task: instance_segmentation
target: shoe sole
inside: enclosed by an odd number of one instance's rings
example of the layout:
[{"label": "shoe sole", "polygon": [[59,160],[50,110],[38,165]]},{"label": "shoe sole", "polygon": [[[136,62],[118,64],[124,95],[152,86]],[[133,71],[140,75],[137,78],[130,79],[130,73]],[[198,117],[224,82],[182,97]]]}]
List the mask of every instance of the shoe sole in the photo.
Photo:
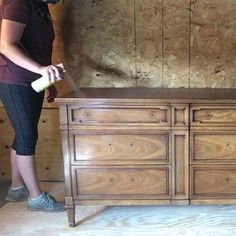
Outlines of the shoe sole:
[{"label": "shoe sole", "polygon": [[65,211],[66,209],[66,208],[59,210],[48,210],[40,208],[29,208],[27,205],[27,209],[31,211],[44,212],[53,212],[53,213]]},{"label": "shoe sole", "polygon": [[28,198],[24,199],[17,199],[7,198],[6,196],[5,200],[9,202],[24,202],[28,200]]}]

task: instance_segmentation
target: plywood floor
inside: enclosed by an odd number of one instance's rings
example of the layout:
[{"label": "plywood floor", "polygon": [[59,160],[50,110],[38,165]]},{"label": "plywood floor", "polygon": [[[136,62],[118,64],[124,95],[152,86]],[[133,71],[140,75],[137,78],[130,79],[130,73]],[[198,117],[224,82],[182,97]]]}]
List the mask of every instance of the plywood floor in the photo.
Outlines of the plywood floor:
[{"label": "plywood floor", "polygon": [[[165,236],[182,236],[186,235],[191,236],[223,236],[227,235],[232,236],[236,236],[236,206],[228,206],[224,205],[216,206],[215,205],[209,206],[121,206],[107,207],[101,206],[77,207],[76,212],[76,220],[79,225],[75,228],[69,228],[68,225],[66,212],[58,213],[44,213],[27,211],[24,203],[6,203],[0,210],[0,235],[9,236],[25,236],[29,235],[36,236],[70,236],[74,235],[85,236]],[[57,199],[62,200],[64,196],[64,187],[63,183],[41,183],[43,190],[47,191],[53,194]]]}]

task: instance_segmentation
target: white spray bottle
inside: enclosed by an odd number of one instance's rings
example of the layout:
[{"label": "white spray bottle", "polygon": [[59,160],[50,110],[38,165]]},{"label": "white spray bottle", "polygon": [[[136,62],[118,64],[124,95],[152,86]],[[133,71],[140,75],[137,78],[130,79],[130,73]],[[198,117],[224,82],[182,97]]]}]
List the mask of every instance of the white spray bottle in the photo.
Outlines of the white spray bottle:
[{"label": "white spray bottle", "polygon": [[[40,92],[51,86],[53,83],[54,85],[54,82],[50,82],[45,76],[43,76],[38,79],[32,82],[31,85],[34,90],[39,93]],[[65,71],[64,67],[62,63],[58,64],[55,66],[62,68],[64,74],[65,72]]]}]

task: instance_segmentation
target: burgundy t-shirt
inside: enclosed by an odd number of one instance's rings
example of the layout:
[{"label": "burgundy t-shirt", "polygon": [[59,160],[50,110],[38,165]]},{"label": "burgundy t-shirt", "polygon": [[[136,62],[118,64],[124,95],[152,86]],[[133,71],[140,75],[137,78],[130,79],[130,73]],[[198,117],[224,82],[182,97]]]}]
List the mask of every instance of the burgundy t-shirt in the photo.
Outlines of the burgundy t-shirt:
[{"label": "burgundy t-shirt", "polygon": [[[21,44],[30,56],[33,59],[42,65],[46,66],[51,64],[52,48],[54,37],[54,33],[49,11],[47,3],[39,3],[34,0],[4,0],[0,7],[0,19],[5,19],[21,23],[26,24],[26,26],[21,39]],[[15,64],[9,59],[7,57],[0,53],[0,82],[29,86],[31,82],[40,77],[41,75],[34,73],[19,66]]]}]

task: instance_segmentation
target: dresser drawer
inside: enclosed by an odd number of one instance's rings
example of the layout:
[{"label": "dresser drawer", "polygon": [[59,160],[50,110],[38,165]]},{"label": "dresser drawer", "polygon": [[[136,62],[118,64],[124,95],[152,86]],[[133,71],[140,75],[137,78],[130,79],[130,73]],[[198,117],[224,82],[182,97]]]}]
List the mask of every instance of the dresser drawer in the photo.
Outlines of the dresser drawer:
[{"label": "dresser drawer", "polygon": [[146,161],[161,162],[169,162],[169,132],[162,133],[149,135],[143,134],[81,134],[76,132],[71,134],[71,141],[70,141],[72,148],[74,151],[72,155],[72,162],[84,161],[93,162],[107,162],[105,163],[111,162],[111,163],[123,161],[133,163],[133,161],[142,161],[146,163]]},{"label": "dresser drawer", "polygon": [[190,111],[190,117],[191,125],[203,125],[207,126],[212,125],[235,126],[236,124],[236,107],[235,105],[229,106],[216,106],[196,105],[192,105]]},{"label": "dresser drawer", "polygon": [[159,167],[161,168],[154,167],[146,168],[122,167],[118,167],[114,166],[109,168],[100,168],[84,167],[84,168],[73,166],[72,170],[73,194],[76,199],[153,199],[168,198],[170,197],[169,188],[169,172],[170,174],[169,167]]},{"label": "dresser drawer", "polygon": [[100,124],[106,125],[113,124],[129,124],[127,123],[135,124],[139,124],[137,123],[143,124],[147,123],[152,124],[166,125],[170,125],[170,110],[169,106],[137,107],[121,106],[123,107],[98,107],[100,106],[92,107],[75,107],[71,106],[69,109],[69,121],[70,125],[77,124],[87,124],[85,125]]},{"label": "dresser drawer", "polygon": [[224,132],[191,132],[191,146],[190,144],[191,150],[191,158],[194,163],[194,161],[198,162],[200,161],[209,162],[222,162],[220,163],[235,162],[236,164],[236,132],[232,132],[226,131]]},{"label": "dresser drawer", "polygon": [[236,198],[236,166],[226,166],[214,165],[216,166],[208,167],[198,167],[196,166],[191,168],[191,194],[193,198],[228,198],[226,197]]}]

